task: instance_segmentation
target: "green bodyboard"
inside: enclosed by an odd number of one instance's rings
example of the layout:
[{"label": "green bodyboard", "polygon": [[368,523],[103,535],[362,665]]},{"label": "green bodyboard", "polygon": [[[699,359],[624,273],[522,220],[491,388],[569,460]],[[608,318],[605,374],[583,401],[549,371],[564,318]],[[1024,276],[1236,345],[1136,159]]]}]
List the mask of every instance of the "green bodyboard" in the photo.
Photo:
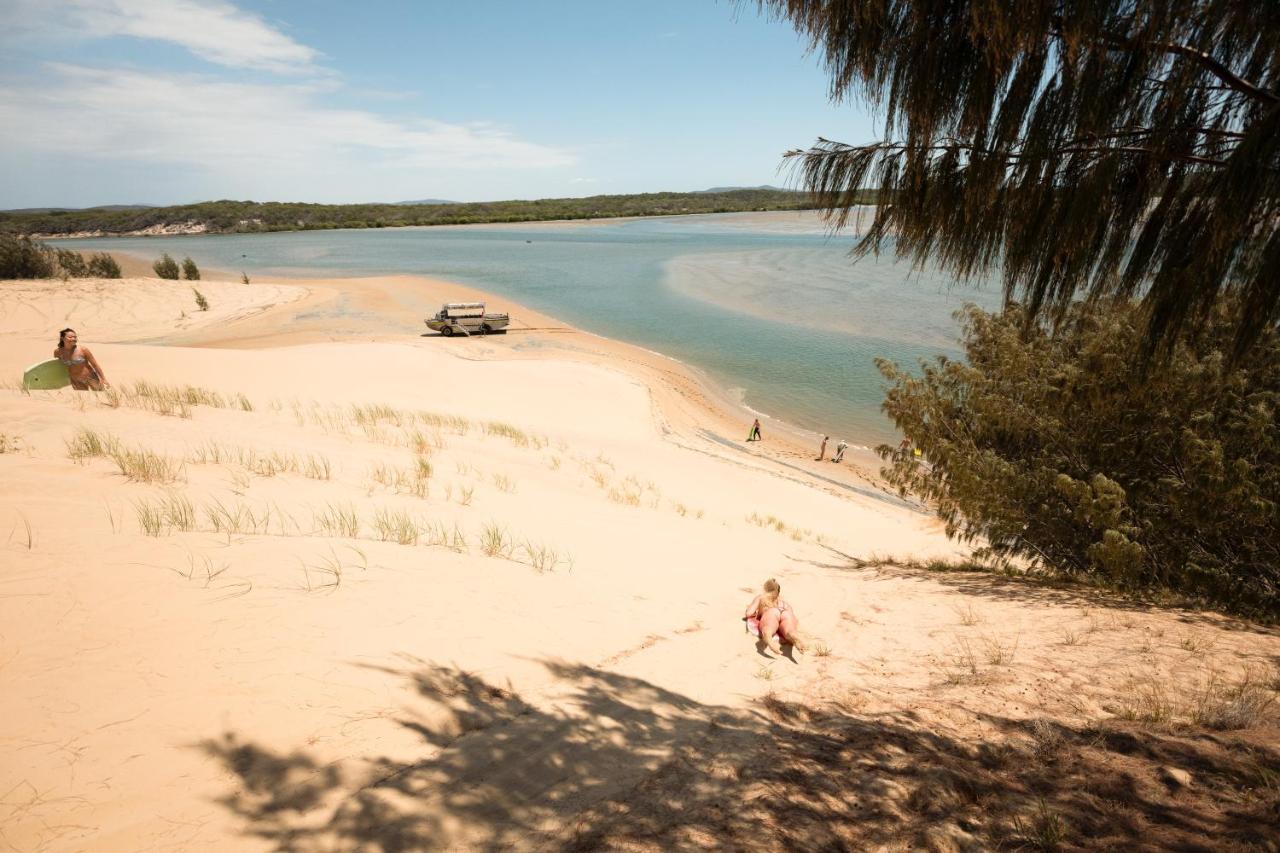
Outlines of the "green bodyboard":
[{"label": "green bodyboard", "polygon": [[56,389],[70,386],[70,380],[67,367],[60,361],[55,359],[42,362],[31,366],[24,372],[23,387],[29,390],[44,389]]}]

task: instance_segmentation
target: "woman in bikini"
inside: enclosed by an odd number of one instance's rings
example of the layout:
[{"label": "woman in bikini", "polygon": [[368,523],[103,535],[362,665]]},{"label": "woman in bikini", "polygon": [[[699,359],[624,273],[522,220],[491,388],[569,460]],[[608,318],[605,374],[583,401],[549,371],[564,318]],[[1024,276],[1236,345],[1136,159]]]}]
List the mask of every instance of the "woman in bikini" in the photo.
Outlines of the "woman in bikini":
[{"label": "woman in bikini", "polygon": [[798,650],[804,653],[805,647],[803,641],[798,632],[798,618],[789,604],[780,597],[780,586],[775,579],[768,579],[763,586],[763,592],[755,597],[748,606],[743,617],[746,622],[748,631],[763,640],[774,653],[781,654],[780,640],[794,646]]},{"label": "woman in bikini", "polygon": [[91,352],[86,348],[78,346],[76,332],[68,327],[60,332],[59,346],[54,350],[54,356],[66,366],[72,386],[75,390],[101,390],[108,387],[104,372]]}]

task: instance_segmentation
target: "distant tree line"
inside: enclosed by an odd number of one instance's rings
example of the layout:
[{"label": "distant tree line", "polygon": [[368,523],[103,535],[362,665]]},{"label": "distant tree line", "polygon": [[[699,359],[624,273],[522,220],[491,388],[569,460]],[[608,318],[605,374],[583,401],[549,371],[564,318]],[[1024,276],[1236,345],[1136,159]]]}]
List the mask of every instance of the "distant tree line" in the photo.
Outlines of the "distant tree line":
[{"label": "distant tree line", "polygon": [[1267,326],[1244,356],[1231,360],[1238,306],[1220,305],[1199,335],[1182,337],[1159,368],[1138,370],[1140,347],[1147,329],[1142,305],[1116,300],[1072,306],[1055,328],[1028,320],[1026,308],[1015,304],[996,314],[970,307],[965,315],[965,361],[942,358],[922,364],[919,374],[883,360],[877,363],[890,384],[883,407],[915,448],[881,447],[887,480],[902,491],[928,499],[952,535],[984,544],[990,556],[1027,562],[1039,570],[1085,578],[1128,591],[1171,590],[1255,617],[1280,619],[1280,330]]},{"label": "distant tree line", "polygon": [[[156,228],[201,228],[214,233],[240,233],[347,228],[372,228],[654,216],[776,210],[810,209],[815,206],[807,193],[768,189],[745,189],[719,192],[610,195],[596,197],[447,204],[362,204],[334,205],[224,200],[169,207],[126,209],[98,208],[68,211],[0,213],[0,232],[27,234],[64,235],[85,232],[124,234]],[[875,203],[875,192],[868,192],[864,202]]]},{"label": "distant tree line", "polygon": [[60,278],[75,277],[121,278],[121,270],[116,261],[108,253],[94,253],[87,258],[78,252],[48,246],[39,241],[9,233],[0,232],[0,279]]}]

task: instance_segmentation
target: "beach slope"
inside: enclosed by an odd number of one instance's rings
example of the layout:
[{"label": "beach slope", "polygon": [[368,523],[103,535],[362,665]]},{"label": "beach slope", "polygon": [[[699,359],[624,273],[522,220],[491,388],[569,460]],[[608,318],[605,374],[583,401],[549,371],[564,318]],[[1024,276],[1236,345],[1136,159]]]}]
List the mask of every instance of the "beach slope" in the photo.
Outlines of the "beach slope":
[{"label": "beach slope", "polygon": [[[212,310],[194,312],[186,283],[132,280],[0,283],[0,505],[0,840],[15,850],[633,848],[746,845],[765,831],[793,846],[989,845],[1034,825],[1039,807],[1124,844],[1176,802],[1189,819],[1154,836],[1175,841],[1265,833],[1276,817],[1264,796],[1222,805],[1241,775],[1276,761],[1270,663],[1280,655],[1276,634],[1201,614],[1160,611],[969,573],[931,574],[903,564],[965,557],[931,516],[856,479],[729,443],[722,423],[692,403],[696,380],[587,335],[524,337],[459,342],[421,335],[421,307],[466,290],[440,282],[419,291],[375,281],[201,282]],[[1170,721],[1194,722],[1191,701],[1211,673],[1224,688],[1254,684],[1259,712],[1212,742],[1144,725],[1143,684],[1167,691]],[[21,392],[21,368],[49,357],[58,327],[74,326],[108,372],[109,392]],[[811,641],[807,654],[762,652],[744,633],[741,611],[765,578],[777,577]],[[1196,786],[1166,785],[1168,767],[1196,774]],[[1097,798],[1120,801],[1124,819],[1110,820]],[[1097,791],[1123,776],[1131,790]]]}]

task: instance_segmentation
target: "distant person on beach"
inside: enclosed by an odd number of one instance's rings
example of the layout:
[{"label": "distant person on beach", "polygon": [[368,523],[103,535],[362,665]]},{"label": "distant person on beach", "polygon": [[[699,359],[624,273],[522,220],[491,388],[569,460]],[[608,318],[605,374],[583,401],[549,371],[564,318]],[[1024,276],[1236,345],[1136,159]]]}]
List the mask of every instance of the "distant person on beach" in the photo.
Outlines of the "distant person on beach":
[{"label": "distant person on beach", "polygon": [[829,436],[824,435],[820,447],[819,455],[815,461],[822,461],[825,457],[825,453],[828,441],[829,441]]},{"label": "distant person on beach", "polygon": [[776,654],[782,654],[780,640],[791,645],[802,653],[806,649],[798,631],[798,619],[792,607],[780,597],[780,585],[772,577],[763,584],[763,592],[757,595],[748,606],[743,616],[748,632],[754,635]]},{"label": "distant person on beach", "polygon": [[753,423],[747,441],[757,441],[761,440],[760,423],[759,419],[757,417]]},{"label": "distant person on beach", "polygon": [[72,387],[76,390],[91,390],[98,391],[108,387],[104,372],[94,356],[89,349],[78,345],[77,333],[73,329],[67,328],[60,331],[59,345],[54,351],[54,356],[66,366]]},{"label": "distant person on beach", "polygon": [[836,446],[836,453],[832,460],[834,463],[840,463],[848,447],[848,442],[842,439]]}]

